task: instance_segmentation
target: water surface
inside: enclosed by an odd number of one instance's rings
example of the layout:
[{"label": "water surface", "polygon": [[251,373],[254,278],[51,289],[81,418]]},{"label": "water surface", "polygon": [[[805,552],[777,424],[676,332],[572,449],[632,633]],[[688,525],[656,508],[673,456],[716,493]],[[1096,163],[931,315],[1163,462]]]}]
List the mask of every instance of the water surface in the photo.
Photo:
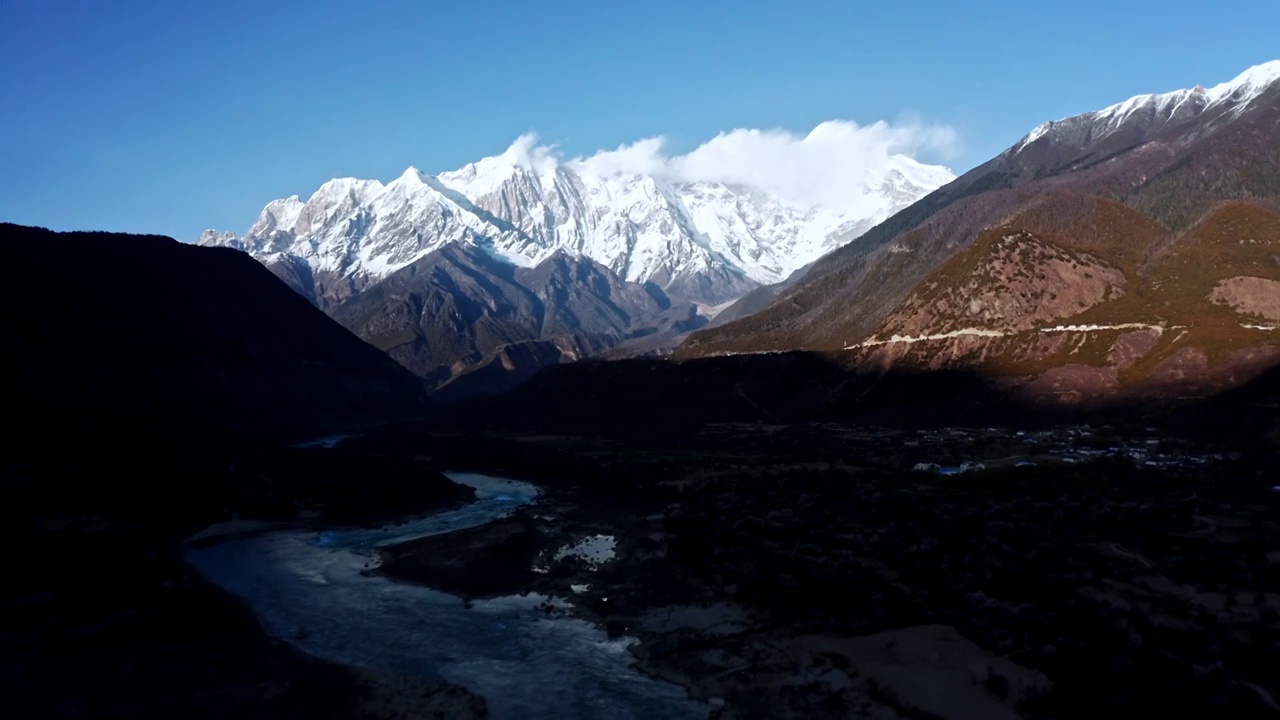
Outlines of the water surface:
[{"label": "water surface", "polygon": [[638,674],[626,649],[631,639],[609,639],[602,630],[582,620],[548,616],[536,607],[550,599],[535,595],[478,601],[468,610],[460,598],[422,587],[361,575],[362,570],[376,565],[378,546],[479,525],[506,515],[537,496],[534,485],[481,475],[458,473],[449,477],[476,488],[478,501],[459,509],[390,528],[314,531],[286,530],[190,550],[187,557],[207,578],[248,601],[273,633],[316,656],[343,663],[403,675],[442,677],[484,695],[495,717],[515,720],[610,718],[706,718],[706,706],[689,700],[682,688]]}]

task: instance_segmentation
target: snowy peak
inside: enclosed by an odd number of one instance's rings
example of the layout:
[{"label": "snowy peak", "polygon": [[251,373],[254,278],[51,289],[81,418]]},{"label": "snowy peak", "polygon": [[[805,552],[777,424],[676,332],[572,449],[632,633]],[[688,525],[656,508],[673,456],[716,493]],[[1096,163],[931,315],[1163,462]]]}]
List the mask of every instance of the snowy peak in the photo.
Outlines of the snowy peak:
[{"label": "snowy peak", "polygon": [[1226,103],[1235,105],[1237,111],[1242,110],[1280,80],[1280,60],[1274,60],[1248,69],[1233,79],[1208,88],[1198,85],[1193,88],[1158,94],[1139,95],[1122,102],[1114,104],[1094,113],[1096,119],[1114,119],[1117,124],[1141,108],[1153,108],[1172,111],[1185,104],[1195,105],[1203,109]]},{"label": "snowy peak", "polygon": [[379,186],[379,191],[365,200],[369,202],[374,202],[386,205],[387,199],[396,198],[403,200],[417,197],[419,201],[434,202],[438,200],[439,190],[439,182],[437,178],[410,165],[400,176],[383,186]]},{"label": "snowy peak", "polygon": [[[455,243],[475,247],[504,262],[530,268],[557,253],[592,259],[630,282],[654,282],[674,295],[713,304],[733,299],[759,285],[777,282],[955,177],[949,169],[922,164],[900,153],[869,159],[862,180],[818,189],[806,201],[756,185],[681,178],[672,164],[601,163],[596,158],[564,160],[530,134],[516,139],[504,152],[434,176],[411,166],[389,183],[344,177],[326,182],[304,203],[297,196],[270,202],[244,237],[205,233],[198,243],[240,247],[267,263],[288,256],[310,268],[318,284],[347,287],[354,293],[433,251]],[[823,132],[850,132],[843,125]]]},{"label": "snowy peak", "polygon": [[286,198],[275,200],[267,204],[257,220],[246,235],[245,239],[269,238],[281,233],[292,233],[305,206],[297,195]]},{"label": "snowy peak", "polygon": [[923,164],[908,156],[900,154],[896,154],[891,157],[891,166],[888,175],[900,177],[916,187],[923,188],[935,189],[955,179],[955,174],[949,167]]},{"label": "snowy peak", "polygon": [[404,186],[413,187],[422,185],[426,185],[430,176],[426,173],[413,166],[409,166],[394,182],[398,183]]},{"label": "snowy peak", "polygon": [[1084,127],[1090,140],[1099,140],[1133,123],[1141,123],[1150,128],[1157,128],[1171,123],[1195,119],[1211,111],[1221,111],[1231,116],[1239,115],[1249,109],[1255,101],[1271,89],[1280,86],[1280,60],[1275,60],[1249,68],[1232,80],[1207,88],[1199,84],[1192,88],[1163,93],[1139,95],[1096,111],[1040,124],[1011,149],[1015,154],[1047,135],[1062,133],[1075,133]]},{"label": "snowy peak", "polygon": [[1249,68],[1232,80],[1207,90],[1200,86],[1196,87],[1208,100],[1210,104],[1227,100],[1241,104],[1247,104],[1259,96],[1280,80],[1280,60],[1275,60]]},{"label": "snowy peak", "polygon": [[201,234],[196,241],[196,245],[209,246],[235,246],[239,239],[236,233],[228,231],[219,231],[212,229],[208,229]]},{"label": "snowy peak", "polygon": [[457,170],[440,174],[440,179],[443,183],[472,197],[487,195],[497,191],[504,185],[519,177],[536,177],[543,181],[554,177],[560,163],[549,149],[537,146],[537,135],[526,134],[519,137],[501,154],[484,158]]},{"label": "snowy peak", "polygon": [[1014,147],[1015,152],[1031,144],[1051,131],[1055,124],[1055,121],[1047,121],[1035,127],[1017,144]]},{"label": "snowy peak", "polygon": [[376,180],[365,180],[353,178],[337,178],[324,183],[307,201],[308,205],[336,200],[349,197],[361,202],[366,202],[384,189],[382,183]]}]

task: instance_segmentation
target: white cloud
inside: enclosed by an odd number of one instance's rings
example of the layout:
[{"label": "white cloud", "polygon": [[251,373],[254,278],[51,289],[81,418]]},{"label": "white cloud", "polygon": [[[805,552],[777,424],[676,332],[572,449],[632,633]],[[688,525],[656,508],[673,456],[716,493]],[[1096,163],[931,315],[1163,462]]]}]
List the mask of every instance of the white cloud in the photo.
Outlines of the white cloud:
[{"label": "white cloud", "polygon": [[914,119],[894,125],[882,121],[863,126],[851,121],[835,120],[822,123],[805,136],[786,130],[737,129],[720,134],[685,155],[669,155],[664,149],[665,137],[653,137],[569,162],[596,174],[639,173],[685,182],[719,182],[745,185],[799,201],[817,203],[846,202],[861,191],[869,177],[876,177],[887,168],[894,154],[914,158],[922,153],[947,160],[960,153],[960,138],[954,129],[944,125],[930,125]]},{"label": "white cloud", "polygon": [[665,137],[653,137],[640,140],[630,145],[624,145],[610,151],[600,151],[588,158],[578,158],[571,162],[585,167],[590,172],[601,175],[610,175],[624,173],[664,176],[669,174],[671,159],[664,153]]},{"label": "white cloud", "polygon": [[548,146],[539,144],[537,133],[527,132],[518,137],[507,150],[505,154],[515,162],[540,174],[554,168],[558,161],[555,145]]}]

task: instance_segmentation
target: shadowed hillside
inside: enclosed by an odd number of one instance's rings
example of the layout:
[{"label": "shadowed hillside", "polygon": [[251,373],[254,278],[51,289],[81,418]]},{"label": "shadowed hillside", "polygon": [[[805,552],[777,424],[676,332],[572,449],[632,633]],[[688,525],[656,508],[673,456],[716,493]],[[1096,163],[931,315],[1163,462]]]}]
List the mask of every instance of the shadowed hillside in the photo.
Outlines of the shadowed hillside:
[{"label": "shadowed hillside", "polygon": [[74,414],[130,415],[160,423],[210,428],[305,433],[426,411],[427,401],[418,380],[383,354],[334,322],[245,254],[233,250],[188,246],[167,238],[99,233],[59,233],[7,224],[0,226],[0,257],[13,272],[0,291],[6,311],[0,325],[4,354],[7,406],[52,418]]},{"label": "shadowed hillside", "polygon": [[627,282],[597,262],[560,252],[531,268],[518,268],[494,259],[479,249],[451,245],[429,254],[332,309],[334,318],[423,378],[432,391],[472,373],[465,381],[454,385],[445,395],[486,394],[507,388],[546,365],[573,361],[615,346],[627,340],[657,333],[685,333],[703,323],[691,303],[671,300],[657,285]]},{"label": "shadowed hillside", "polygon": [[314,659],[267,635],[251,611],[208,584],[183,563],[183,539],[208,524],[222,521],[357,522],[454,507],[474,496],[422,463],[325,448],[280,448],[280,441],[421,416],[430,407],[419,381],[380,351],[356,338],[239,250],[193,247],[164,237],[62,232],[0,224],[0,258],[12,271],[0,288],[5,408],[12,418],[0,460],[0,540],[19,551],[0,596],[0,692],[12,717],[266,718],[484,716],[484,700],[441,681],[381,677]]}]

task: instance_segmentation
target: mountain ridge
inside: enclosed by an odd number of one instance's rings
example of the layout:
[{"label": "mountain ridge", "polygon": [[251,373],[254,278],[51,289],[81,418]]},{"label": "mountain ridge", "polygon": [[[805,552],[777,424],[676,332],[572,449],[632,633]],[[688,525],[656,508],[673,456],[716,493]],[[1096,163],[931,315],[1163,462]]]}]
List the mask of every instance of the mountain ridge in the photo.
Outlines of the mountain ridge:
[{"label": "mountain ridge", "polygon": [[761,285],[776,283],[829,250],[853,240],[875,224],[954,176],[948,169],[921,164],[904,155],[889,155],[884,167],[869,168],[861,192],[834,208],[728,182],[686,182],[657,172],[648,174],[601,167],[590,159],[561,160],[537,145],[534,136],[522,136],[502,154],[478,160],[457,170],[431,175],[412,167],[390,183],[341,177],[326,182],[305,201],[296,196],[270,201],[245,235],[209,230],[195,241],[201,245],[224,245],[244,250],[266,264],[306,264],[314,279],[313,299],[326,310],[434,250],[455,242],[478,247],[510,265],[532,266],[559,250],[593,259],[631,282],[659,284],[668,294],[711,305],[734,299]]},{"label": "mountain ridge", "polygon": [[[1022,383],[1030,390],[1061,401],[1094,400],[1114,392],[1211,393],[1249,378],[1274,361],[1273,341],[1242,308],[1261,308],[1280,258],[1266,233],[1280,194],[1280,61],[1256,67],[1217,87],[1144,96],[1042,126],[1000,154],[869,231],[860,242],[829,254],[758,313],[693,333],[674,355],[678,358],[793,350],[835,351],[856,354],[867,367],[975,368]],[[1240,271],[1207,284],[1198,268],[1177,266],[1182,251]],[[1224,225],[1241,234],[1237,243],[1204,244],[1203,232]],[[1212,325],[1191,330],[1163,330],[1187,322]],[[1150,325],[1157,342],[1135,335]],[[1257,251],[1275,261],[1256,261]]]},{"label": "mountain ridge", "polygon": [[[1243,198],[1264,203],[1280,196],[1280,155],[1274,144],[1276,116],[1280,113],[1280,81],[1250,91],[1243,109],[1229,101],[1195,106],[1195,117],[1169,124],[1169,117],[1130,112],[1118,134],[1107,115],[1101,121],[1105,130],[1095,139],[1088,124],[1098,113],[1085,113],[1055,124],[1051,130],[1033,134],[868,231],[858,243],[838,249],[815,263],[803,279],[786,289],[770,306],[743,319],[693,334],[676,354],[685,357],[744,351],[771,351],[800,348],[838,350],[865,339],[927,274],[972,243],[983,228],[1000,226],[1043,196],[1082,193],[1115,200],[1137,209],[1175,234],[1205,214],[1216,202]],[[1255,67],[1223,86],[1242,88],[1241,78],[1256,77]],[[1270,71],[1278,62],[1259,66]]]}]

